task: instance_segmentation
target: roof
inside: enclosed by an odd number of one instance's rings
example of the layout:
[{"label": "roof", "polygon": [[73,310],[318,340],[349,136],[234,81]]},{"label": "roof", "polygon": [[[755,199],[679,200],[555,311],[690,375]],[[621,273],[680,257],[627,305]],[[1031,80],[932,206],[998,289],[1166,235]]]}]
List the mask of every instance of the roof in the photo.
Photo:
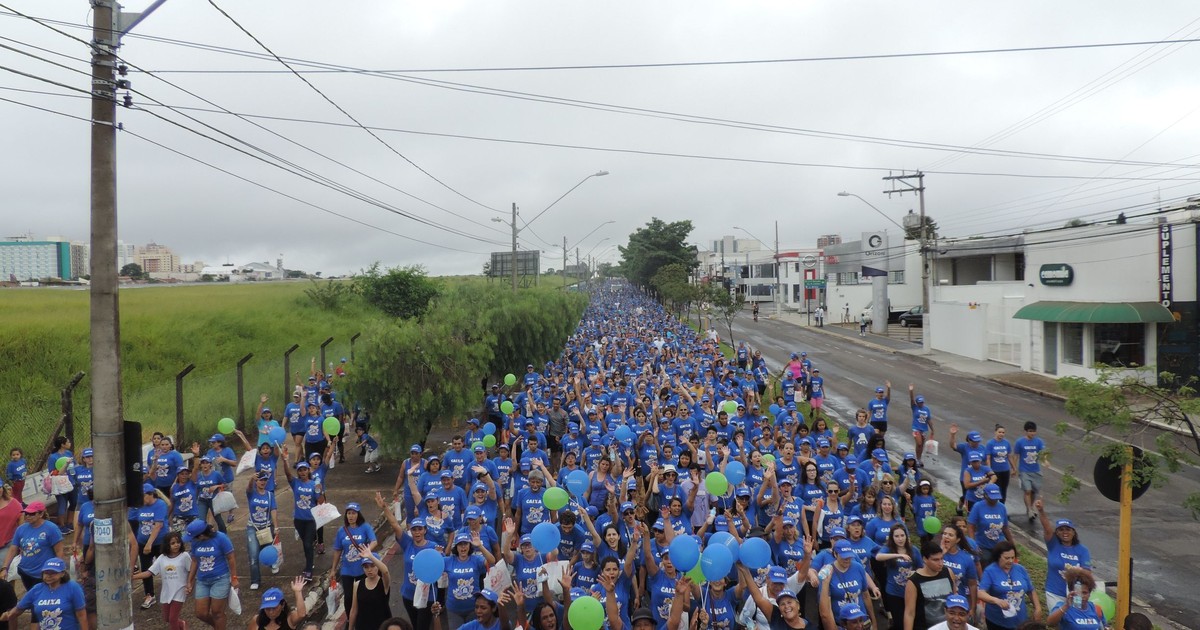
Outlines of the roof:
[{"label": "roof", "polygon": [[1040,301],[1023,307],[1014,314],[1013,318],[1030,320],[1071,323],[1148,323],[1153,322],[1172,323],[1176,321],[1174,315],[1167,308],[1156,302],[1125,302],[1105,303],[1058,301]]}]

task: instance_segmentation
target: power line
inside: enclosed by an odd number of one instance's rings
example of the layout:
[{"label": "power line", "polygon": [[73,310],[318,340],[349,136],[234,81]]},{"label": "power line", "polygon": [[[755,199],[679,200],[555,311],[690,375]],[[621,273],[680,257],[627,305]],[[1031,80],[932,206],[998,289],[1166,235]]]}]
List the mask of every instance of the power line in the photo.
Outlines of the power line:
[{"label": "power line", "polygon": [[285,61],[223,9],[213,0],[209,0],[209,4],[275,59],[326,101],[390,151],[448,190],[470,202],[492,211],[499,211],[468,196],[440,179],[397,150],[364,125],[356,118],[293,68],[289,63]]}]

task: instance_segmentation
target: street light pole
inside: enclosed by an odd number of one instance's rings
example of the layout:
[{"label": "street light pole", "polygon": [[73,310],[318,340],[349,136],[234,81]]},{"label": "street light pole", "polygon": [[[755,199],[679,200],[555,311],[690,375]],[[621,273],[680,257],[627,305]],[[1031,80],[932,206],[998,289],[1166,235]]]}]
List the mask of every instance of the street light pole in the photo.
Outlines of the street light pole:
[{"label": "street light pole", "polygon": [[[612,224],[616,222],[615,220],[608,220],[598,225],[588,233],[577,241],[577,245],[579,245],[598,230],[606,225]],[[566,275],[565,268],[567,264],[567,251],[568,253],[567,237],[563,236],[563,257],[564,291],[566,287]],[[601,243],[609,239],[607,237],[599,242]]]},{"label": "street light pole", "polygon": [[[886,334],[890,309],[890,299],[887,294],[888,277],[886,275],[881,278],[872,278],[872,332],[879,334]],[[843,191],[836,194],[841,197],[855,197],[871,208],[890,222],[900,228],[902,234],[905,233],[903,226],[865,199],[856,194]],[[928,333],[923,331],[922,338],[928,338]]]},{"label": "street light pole", "polygon": [[517,289],[517,239],[518,235],[517,218],[517,204],[513,201],[512,208],[512,213],[511,226],[512,230],[511,259],[511,288],[514,293]]},{"label": "street light pole", "polygon": [[[778,221],[775,221],[775,239],[774,250],[775,272],[775,287],[774,306],[776,320],[781,316],[782,287],[780,275],[780,256],[778,232]],[[753,238],[761,244],[761,239],[758,239],[755,235],[744,228],[737,226],[733,226],[734,228],[742,231]]]}]

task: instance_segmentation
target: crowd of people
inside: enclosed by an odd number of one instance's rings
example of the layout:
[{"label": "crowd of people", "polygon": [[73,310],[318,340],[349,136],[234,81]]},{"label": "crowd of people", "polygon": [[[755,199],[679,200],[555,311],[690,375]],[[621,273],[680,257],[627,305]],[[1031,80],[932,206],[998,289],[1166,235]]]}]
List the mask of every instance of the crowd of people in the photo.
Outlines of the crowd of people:
[{"label": "crowd of people", "polygon": [[[1102,628],[1110,621],[1090,598],[1095,587],[1089,554],[1071,520],[1049,516],[1039,494],[1044,446],[1032,421],[1014,444],[998,426],[990,440],[950,425],[942,456],[960,455],[962,502],[945,507],[923,465],[941,424],[914,385],[898,420],[890,383],[881,384],[848,426],[838,426],[825,410],[826,381],[808,353],[796,351],[782,368],[770,369],[761,353],[741,343],[727,360],[714,337],[698,334],[627,284],[600,287],[560,357],[488,387],[479,419],[471,418],[445,451],[414,443],[400,464],[392,494],[374,497],[389,531],[376,532],[359,502],[343,503],[336,520],[329,520],[329,470],[348,455],[378,454],[366,415],[345,408],[332,388],[337,378],[316,372],[276,417],[262,398],[254,435],[218,433],[183,456],[168,437],[156,433],[146,467],[143,505],[130,506],[131,553],[143,591],[141,608],[159,607],[170,630],[182,630],[181,609],[190,601],[200,622],[224,630],[242,574],[257,592],[265,571],[279,572],[282,554],[301,553],[304,566],[287,589],[267,588],[245,617],[249,628],[299,628],[307,614],[303,594],[328,541],[333,554],[330,568],[349,628],[606,630],[926,629]],[[25,477],[23,453],[13,452],[0,502],[0,579],[18,581],[25,594],[0,592],[4,620],[28,613],[41,628],[95,628],[95,589],[89,448],[75,461],[69,441],[59,441],[47,463],[55,507],[53,521],[43,501],[22,502],[17,486]],[[1016,555],[1007,494],[1015,471],[1028,520],[1040,522],[1049,552],[1046,583],[1036,585]],[[899,452],[887,441],[899,428],[916,439],[914,452]],[[227,532],[235,516],[245,518],[245,541],[235,543]],[[396,587],[406,614],[396,618],[388,603]],[[244,490],[233,489],[238,468],[252,471]],[[384,551],[392,539],[399,559],[390,569]],[[279,536],[289,513],[295,536]]]}]

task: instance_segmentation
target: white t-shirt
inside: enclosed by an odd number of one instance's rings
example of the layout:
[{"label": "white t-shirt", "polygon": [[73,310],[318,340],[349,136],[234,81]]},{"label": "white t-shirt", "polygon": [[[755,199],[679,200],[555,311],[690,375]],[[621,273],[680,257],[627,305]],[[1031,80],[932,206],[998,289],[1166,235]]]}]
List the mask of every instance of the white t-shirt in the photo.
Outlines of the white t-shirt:
[{"label": "white t-shirt", "polygon": [[164,554],[157,557],[147,571],[161,578],[162,584],[160,595],[160,602],[187,602],[187,596],[185,588],[192,561],[190,556],[186,551],[173,558]]},{"label": "white t-shirt", "polygon": [[[930,627],[929,630],[948,630],[949,628],[948,623],[944,621],[942,622]],[[973,625],[968,624],[966,626],[967,630],[981,630]]]}]

